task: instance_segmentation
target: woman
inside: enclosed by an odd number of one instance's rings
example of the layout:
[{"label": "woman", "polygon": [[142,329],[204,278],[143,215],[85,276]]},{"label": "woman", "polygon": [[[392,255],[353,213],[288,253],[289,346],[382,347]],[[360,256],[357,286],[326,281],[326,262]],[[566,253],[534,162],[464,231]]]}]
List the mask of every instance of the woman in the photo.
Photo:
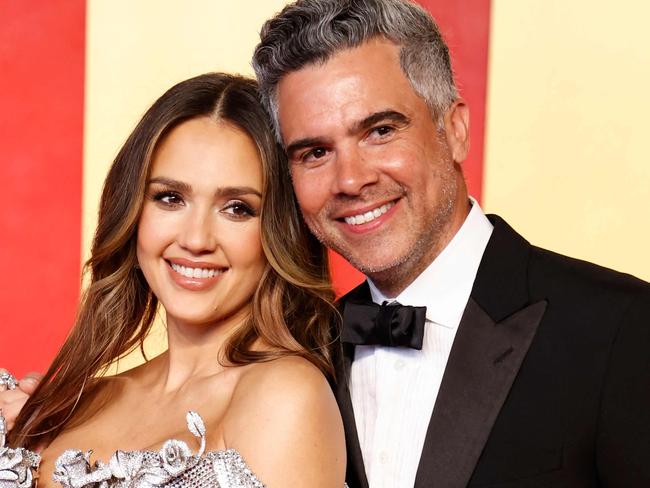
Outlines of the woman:
[{"label": "woman", "polygon": [[[9,444],[41,450],[39,487],[52,486],[52,476],[65,486],[267,486],[343,487],[345,456],[341,420],[325,375],[333,373],[329,352],[331,324],[336,315],[331,300],[325,251],[311,236],[301,220],[291,190],[291,183],[258,99],[255,81],[222,74],[208,74],[182,82],[165,93],[146,113],[117,156],[105,182],[92,255],[87,265],[92,280],[83,295],[75,327],[40,384],[23,408],[9,436]],[[100,377],[110,364],[140,344],[154,321],[159,302],[166,310],[169,351],[143,365],[114,377]],[[188,446],[199,447],[198,454],[193,457]],[[95,459],[104,463],[90,468]]]}]

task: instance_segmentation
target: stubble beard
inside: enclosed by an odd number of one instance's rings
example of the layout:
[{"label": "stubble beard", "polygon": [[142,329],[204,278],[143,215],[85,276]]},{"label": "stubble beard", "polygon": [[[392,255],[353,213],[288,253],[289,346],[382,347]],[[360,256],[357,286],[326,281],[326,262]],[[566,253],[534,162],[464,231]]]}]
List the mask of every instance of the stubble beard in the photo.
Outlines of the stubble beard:
[{"label": "stubble beard", "polygon": [[[458,193],[458,182],[453,164],[449,164],[446,168],[437,175],[441,182],[436,205],[431,211],[431,217],[412,243],[407,248],[405,252],[391,261],[378,266],[365,266],[361,263],[350,262],[372,280],[380,290],[393,296],[397,295],[419,276],[440,253],[450,240],[449,229],[454,212]],[[403,246],[403,242],[392,243],[388,241],[385,245]],[[419,229],[415,228],[407,231],[409,237]]]},{"label": "stubble beard", "polygon": [[[454,164],[450,159],[438,172],[437,177],[441,183],[438,193],[437,204],[431,211],[431,217],[414,240],[403,253],[380,265],[373,265],[358,258],[361,253],[356,253],[346,248],[342,239],[337,238],[322,231],[307,220],[308,226],[317,239],[324,245],[338,252],[358,270],[371,279],[382,291],[389,290],[395,290],[400,291],[416,278],[435,258],[444,248],[449,241],[448,230],[454,213],[459,187],[456,168]],[[380,245],[388,247],[403,247],[403,240],[398,239],[396,243],[392,240],[384,240]],[[415,228],[406,230],[407,239],[419,229]]]}]

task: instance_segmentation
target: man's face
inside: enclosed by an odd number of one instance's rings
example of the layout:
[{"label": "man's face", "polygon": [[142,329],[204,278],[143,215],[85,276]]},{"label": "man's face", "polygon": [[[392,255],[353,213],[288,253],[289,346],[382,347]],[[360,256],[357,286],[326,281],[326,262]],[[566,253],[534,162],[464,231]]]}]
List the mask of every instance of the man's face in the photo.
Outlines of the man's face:
[{"label": "man's face", "polygon": [[391,288],[393,280],[410,282],[430,263],[451,238],[466,216],[467,195],[459,168],[455,163],[465,158],[467,147],[467,111],[462,103],[455,104],[445,115],[445,129],[440,129],[432,117],[425,101],[416,94],[400,68],[398,46],[384,39],[377,38],[358,47],[340,52],[323,64],[310,65],[283,77],[278,86],[279,120],[283,139],[289,158],[295,191],[305,219],[314,234],[325,244],[344,256],[361,271]]}]

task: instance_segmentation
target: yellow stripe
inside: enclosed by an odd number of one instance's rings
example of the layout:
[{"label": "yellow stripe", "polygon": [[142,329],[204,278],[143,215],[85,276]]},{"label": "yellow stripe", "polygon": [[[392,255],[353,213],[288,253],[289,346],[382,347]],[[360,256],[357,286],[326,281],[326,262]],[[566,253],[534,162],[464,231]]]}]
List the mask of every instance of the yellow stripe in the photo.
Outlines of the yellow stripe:
[{"label": "yellow stripe", "polygon": [[502,214],[533,243],[650,279],[650,230],[648,215],[650,168],[648,152],[648,114],[650,110],[650,30],[646,26],[650,13],[650,3],[638,0],[623,0],[614,7],[611,2],[587,0],[508,1],[494,0],[493,5],[489,79],[484,201],[487,210]]},{"label": "yellow stripe", "polygon": [[[212,0],[167,1],[155,0],[89,0],[87,15],[87,42],[83,216],[83,250],[86,259],[96,223],[96,216],[102,183],[111,161],[139,118],[155,99],[176,82],[209,71],[225,71],[252,75],[250,61],[262,22],[281,9],[286,2],[281,0],[218,1]],[[158,326],[148,345],[148,352],[155,355],[164,348],[165,333]],[[140,359],[137,353],[120,364],[120,370],[136,364]]]}]

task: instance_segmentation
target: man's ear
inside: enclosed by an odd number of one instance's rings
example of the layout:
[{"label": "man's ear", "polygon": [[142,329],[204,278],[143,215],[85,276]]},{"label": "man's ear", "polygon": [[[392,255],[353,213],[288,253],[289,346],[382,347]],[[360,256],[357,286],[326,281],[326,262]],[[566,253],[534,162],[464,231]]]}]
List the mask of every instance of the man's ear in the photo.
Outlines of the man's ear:
[{"label": "man's ear", "polygon": [[445,133],[453,161],[461,164],[466,158],[469,150],[469,109],[463,99],[456,99],[444,114]]}]

